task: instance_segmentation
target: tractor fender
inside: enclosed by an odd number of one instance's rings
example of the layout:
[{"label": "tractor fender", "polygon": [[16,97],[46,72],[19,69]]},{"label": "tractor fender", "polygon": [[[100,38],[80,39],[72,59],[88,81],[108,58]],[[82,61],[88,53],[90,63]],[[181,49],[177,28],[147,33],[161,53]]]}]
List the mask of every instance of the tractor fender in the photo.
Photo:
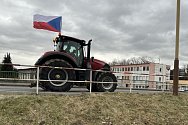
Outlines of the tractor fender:
[{"label": "tractor fender", "polygon": [[78,66],[78,65],[75,59],[71,56],[65,52],[50,51],[48,52],[47,52],[42,56],[39,58],[35,64],[37,66],[39,66],[43,64],[47,61],[51,59],[62,59],[67,61],[75,68],[79,67]]}]

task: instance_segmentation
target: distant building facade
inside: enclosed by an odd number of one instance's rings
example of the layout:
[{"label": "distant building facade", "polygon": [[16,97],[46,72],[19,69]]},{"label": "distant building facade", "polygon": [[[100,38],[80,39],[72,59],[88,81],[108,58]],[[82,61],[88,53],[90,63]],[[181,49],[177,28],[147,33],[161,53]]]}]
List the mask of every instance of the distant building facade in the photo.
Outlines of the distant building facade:
[{"label": "distant building facade", "polygon": [[168,65],[156,63],[148,63],[146,64],[139,64],[121,65],[116,65],[111,67],[111,69],[117,77],[118,81],[120,84],[117,85],[120,87],[130,87],[131,84],[132,88],[141,88],[160,89],[168,89],[168,87],[167,83],[170,79],[170,66]]},{"label": "distant building facade", "polygon": [[[188,80],[188,76],[187,69],[179,69],[179,80]],[[174,70],[171,70],[170,75],[170,80],[173,80],[174,72]]]}]

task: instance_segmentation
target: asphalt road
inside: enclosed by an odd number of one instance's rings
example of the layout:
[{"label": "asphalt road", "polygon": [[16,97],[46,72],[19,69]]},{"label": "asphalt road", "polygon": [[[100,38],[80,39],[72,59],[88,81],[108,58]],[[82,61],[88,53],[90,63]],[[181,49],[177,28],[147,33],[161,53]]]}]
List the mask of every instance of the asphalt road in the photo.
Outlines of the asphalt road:
[{"label": "asphalt road", "polygon": [[[36,94],[36,87],[31,88],[29,87],[13,86],[0,86],[0,94],[10,94],[8,93],[13,94]],[[85,88],[81,88],[76,87],[72,88],[69,92],[53,92],[45,91],[40,88],[39,89],[39,94],[58,94],[73,95],[87,94],[91,93]],[[165,91],[160,91],[144,90],[131,90],[131,93],[161,93]],[[114,92],[121,92],[130,93],[130,90],[128,89],[123,88],[119,88]],[[167,92],[166,90],[165,92]]]}]

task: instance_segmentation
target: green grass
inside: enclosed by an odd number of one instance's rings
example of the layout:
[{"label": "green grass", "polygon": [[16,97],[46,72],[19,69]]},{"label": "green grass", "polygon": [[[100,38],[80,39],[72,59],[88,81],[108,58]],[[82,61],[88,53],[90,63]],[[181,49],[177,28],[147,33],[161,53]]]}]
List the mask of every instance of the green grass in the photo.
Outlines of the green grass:
[{"label": "green grass", "polygon": [[188,94],[181,94],[178,96],[174,96],[171,94],[139,94],[117,93],[104,93],[102,94],[85,94],[77,96],[55,95],[21,95],[17,96],[13,95],[5,96],[0,95],[0,125],[177,125],[188,124]]}]

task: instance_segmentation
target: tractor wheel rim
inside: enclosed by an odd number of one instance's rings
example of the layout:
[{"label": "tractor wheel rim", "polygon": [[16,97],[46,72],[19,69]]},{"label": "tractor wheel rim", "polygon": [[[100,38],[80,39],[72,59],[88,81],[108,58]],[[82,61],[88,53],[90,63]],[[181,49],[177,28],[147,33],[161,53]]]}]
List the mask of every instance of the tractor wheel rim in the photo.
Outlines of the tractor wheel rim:
[{"label": "tractor wheel rim", "polygon": [[[113,83],[102,83],[102,86],[103,88],[108,90],[112,88],[113,87]],[[113,82],[113,79],[111,77],[107,76],[103,78],[102,82]]]},{"label": "tractor wheel rim", "polygon": [[48,79],[51,84],[55,86],[61,86],[65,84],[68,80],[68,74],[66,70],[62,69],[57,69],[53,68],[55,69],[51,69],[48,74]]}]

